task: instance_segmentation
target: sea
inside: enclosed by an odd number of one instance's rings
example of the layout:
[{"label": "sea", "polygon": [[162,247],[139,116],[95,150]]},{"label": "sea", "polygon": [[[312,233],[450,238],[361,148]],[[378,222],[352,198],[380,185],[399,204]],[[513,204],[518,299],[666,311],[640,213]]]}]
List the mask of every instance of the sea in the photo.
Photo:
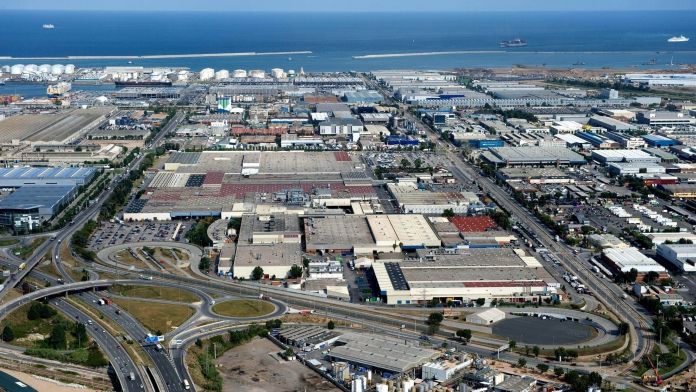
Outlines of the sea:
[{"label": "sea", "polygon": [[[451,69],[459,67],[497,67],[526,66],[604,68],[673,68],[696,63],[696,11],[550,12],[438,12],[406,13],[390,12],[322,13],[299,11],[290,13],[208,12],[112,12],[80,11],[27,11],[1,10],[0,15],[0,64],[74,64],[79,67],[118,65],[166,66],[187,67],[195,71],[208,67],[216,69],[265,69],[278,68],[321,72],[340,71],[364,71],[388,69]],[[100,56],[138,56],[212,54],[216,53],[247,53],[243,55],[223,57],[203,57],[112,59],[96,58]],[[500,40],[525,39],[529,45],[521,48],[500,48]],[[685,43],[667,43],[668,38],[684,34],[692,40]],[[55,29],[43,29],[42,24],[53,24]],[[62,58],[68,56],[88,56],[84,59]],[[309,52],[293,54],[285,52]]]}]

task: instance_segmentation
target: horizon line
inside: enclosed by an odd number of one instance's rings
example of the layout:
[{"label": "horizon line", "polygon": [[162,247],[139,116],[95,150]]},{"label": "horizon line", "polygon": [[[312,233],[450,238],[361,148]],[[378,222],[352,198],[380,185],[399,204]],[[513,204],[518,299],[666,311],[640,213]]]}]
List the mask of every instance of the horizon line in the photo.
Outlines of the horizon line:
[{"label": "horizon line", "polygon": [[106,8],[105,9],[91,8],[59,9],[61,8],[4,8],[0,5],[0,10],[11,11],[36,11],[69,12],[127,12],[136,13],[153,12],[162,13],[185,12],[246,13],[248,12],[259,13],[286,13],[299,14],[304,13],[308,14],[325,13],[372,13],[376,14],[385,13],[407,13],[428,14],[448,12],[463,13],[502,13],[506,12],[523,13],[548,12],[651,12],[688,11],[696,11],[696,7],[692,8],[671,8],[661,9],[641,8],[633,9],[628,11],[620,9],[584,9],[580,8],[556,9],[521,10],[513,9],[477,10],[450,9],[430,10],[371,10],[367,9],[361,10],[281,10],[249,9],[245,10],[223,9],[224,10],[215,9],[148,9],[139,10]]}]

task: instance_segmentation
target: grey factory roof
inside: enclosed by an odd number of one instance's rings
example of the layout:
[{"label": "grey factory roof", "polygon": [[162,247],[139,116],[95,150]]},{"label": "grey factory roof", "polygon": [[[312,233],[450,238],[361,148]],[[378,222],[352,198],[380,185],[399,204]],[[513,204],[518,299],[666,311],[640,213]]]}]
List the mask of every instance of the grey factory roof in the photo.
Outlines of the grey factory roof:
[{"label": "grey factory roof", "polygon": [[102,108],[77,109],[61,112],[57,114],[31,114],[12,116],[0,122],[0,142],[6,143],[15,140],[22,140],[32,142],[64,142],[104,116],[115,110],[113,107],[100,107]]},{"label": "grey factory roof", "polygon": [[371,234],[370,228],[366,220],[363,216],[344,215],[340,216],[330,216],[311,218],[305,218],[305,231],[307,250],[323,249],[351,249],[355,245],[374,244],[374,240]]},{"label": "grey factory roof", "polygon": [[266,244],[254,245],[240,244],[237,248],[234,264],[235,268],[249,266],[259,266],[263,267],[272,266],[283,266],[302,265],[301,248],[300,244],[287,244]]},{"label": "grey factory roof", "polygon": [[280,338],[296,345],[302,344],[305,345],[313,345],[329,341],[341,335],[335,331],[331,331],[323,327],[319,326],[294,325],[290,326],[284,326],[280,331]]},{"label": "grey factory roof", "polygon": [[170,157],[168,161],[170,163],[178,163],[183,164],[192,165],[197,163],[202,153],[192,152],[174,152]]},{"label": "grey factory roof", "polygon": [[0,168],[0,181],[7,179],[22,179],[26,180],[39,179],[83,179],[89,177],[95,172],[95,168],[81,168],[69,167],[65,168],[55,167],[30,167],[7,168]]},{"label": "grey factory roof", "polygon": [[585,163],[585,159],[580,155],[567,148],[533,147],[502,147],[498,148],[491,148],[489,151],[496,157],[506,163],[511,165],[520,164],[552,164],[558,162],[562,163],[579,164]]},{"label": "grey factory roof", "polygon": [[0,187],[14,187],[14,188],[31,185],[82,185],[89,181],[95,174],[95,169],[91,168],[66,168],[54,167],[50,168],[42,167],[19,167],[15,168],[4,168],[0,169]]},{"label": "grey factory roof", "polygon": [[431,360],[438,356],[439,352],[429,349],[421,348],[412,344],[405,343],[404,340],[369,334],[348,333],[340,337],[337,341],[337,345],[331,350],[330,355],[335,358],[349,362],[368,366],[392,372],[405,372]]},{"label": "grey factory roof", "polygon": [[509,179],[518,178],[526,179],[527,178],[564,178],[569,177],[567,173],[559,169],[554,167],[532,168],[516,168],[506,167],[498,170],[499,173]]},{"label": "grey factory roof", "polygon": [[25,186],[16,190],[4,199],[0,201],[0,210],[20,210],[38,208],[51,208],[63,202],[68,197],[75,187],[74,185],[33,185],[31,186]]},{"label": "grey factory roof", "polygon": [[477,285],[481,283],[498,282],[533,282],[540,281],[550,278],[540,269],[521,267],[510,267],[497,269],[489,267],[469,268],[460,268],[454,267],[436,268],[429,266],[429,263],[422,263],[404,262],[399,265],[406,280],[411,288],[419,288],[442,287],[443,283],[460,284],[465,287],[469,285]]}]

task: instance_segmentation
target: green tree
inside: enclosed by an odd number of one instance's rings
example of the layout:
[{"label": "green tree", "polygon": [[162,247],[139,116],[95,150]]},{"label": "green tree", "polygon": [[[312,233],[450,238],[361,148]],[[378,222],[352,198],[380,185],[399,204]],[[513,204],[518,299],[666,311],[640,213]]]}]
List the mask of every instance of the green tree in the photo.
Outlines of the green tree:
[{"label": "green tree", "polygon": [[545,373],[549,370],[549,366],[548,365],[543,363],[540,363],[536,366],[540,373],[544,374]]},{"label": "green tree", "polygon": [[510,349],[510,350],[514,350],[516,347],[516,341],[514,340],[509,340],[508,344]]},{"label": "green tree", "polygon": [[39,309],[40,317],[43,319],[47,319],[53,317],[57,312],[52,308],[48,305],[42,303]]},{"label": "green tree", "polygon": [[98,346],[94,344],[89,348],[88,352],[88,356],[86,362],[87,365],[91,367],[102,367],[108,365],[109,361],[105,357],[98,347]]},{"label": "green tree", "polygon": [[27,316],[28,320],[36,320],[40,318],[41,316],[41,304],[37,302],[35,302],[30,305],[29,311],[28,309]]},{"label": "green tree", "polygon": [[414,162],[414,166],[416,169],[420,169],[422,165],[423,162],[422,161],[420,158],[417,158]]},{"label": "green tree", "polygon": [[333,320],[329,320],[327,324],[327,328],[330,330],[331,330],[335,329],[335,322]]},{"label": "green tree", "polygon": [[426,322],[429,327],[429,332],[432,334],[436,333],[438,330],[442,321],[444,320],[444,315],[440,312],[434,312],[429,315],[429,316]]},{"label": "green tree", "polygon": [[540,348],[538,346],[534,346],[532,349],[532,351],[535,357],[538,357],[540,354]]},{"label": "green tree", "polygon": [[6,342],[11,342],[15,338],[13,329],[10,325],[6,325],[3,329],[2,334],[2,340]]},{"label": "green tree", "polygon": [[303,269],[301,266],[297,265],[293,265],[290,270],[288,276],[293,279],[299,278],[303,276]]},{"label": "green tree", "polygon": [[204,256],[204,257],[201,258],[199,262],[199,269],[204,272],[209,272],[211,267],[212,262],[211,261],[209,258]]},{"label": "green tree", "polygon": [[405,170],[411,167],[411,163],[408,159],[404,158],[403,158],[400,163],[401,168]]},{"label": "green tree", "polygon": [[46,342],[48,346],[54,349],[66,349],[67,345],[66,333],[65,326],[59,323],[53,326],[51,333],[48,338]]},{"label": "green tree", "polygon": [[564,369],[560,367],[555,367],[553,371],[555,376],[560,378],[564,373]]},{"label": "green tree", "polygon": [[456,215],[453,210],[453,209],[450,208],[448,209],[443,210],[442,216],[446,218],[451,218],[455,216]]},{"label": "green tree", "polygon": [[485,298],[478,298],[476,301],[477,306],[481,307],[482,306],[485,304]]},{"label": "green tree", "polygon": [[87,345],[88,339],[89,341],[85,325],[82,323],[75,323],[75,328],[74,326],[73,334],[77,342],[78,347],[83,347]]},{"label": "green tree", "polygon": [[622,335],[626,335],[629,331],[630,326],[629,325],[627,322],[621,322],[618,326],[618,330],[621,336]]},{"label": "green tree", "polygon": [[252,280],[258,281],[262,279],[264,276],[264,272],[262,267],[258,266],[256,266],[252,271]]},{"label": "green tree", "polygon": [[463,340],[467,342],[472,338],[472,331],[469,329],[460,329],[456,331],[456,336]]},{"label": "green tree", "polygon": [[524,368],[527,364],[527,360],[524,358],[519,358],[517,362],[517,366],[520,368]]}]

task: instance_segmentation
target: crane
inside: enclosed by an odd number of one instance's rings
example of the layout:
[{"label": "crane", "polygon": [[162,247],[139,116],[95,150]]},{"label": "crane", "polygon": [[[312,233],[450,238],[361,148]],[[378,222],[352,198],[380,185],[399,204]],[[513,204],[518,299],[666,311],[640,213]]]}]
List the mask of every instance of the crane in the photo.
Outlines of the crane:
[{"label": "crane", "polygon": [[649,364],[652,368],[654,372],[655,376],[655,381],[656,385],[660,385],[662,384],[662,380],[659,374],[659,372],[658,370],[653,363],[650,358],[650,356],[646,356],[647,359]]}]

